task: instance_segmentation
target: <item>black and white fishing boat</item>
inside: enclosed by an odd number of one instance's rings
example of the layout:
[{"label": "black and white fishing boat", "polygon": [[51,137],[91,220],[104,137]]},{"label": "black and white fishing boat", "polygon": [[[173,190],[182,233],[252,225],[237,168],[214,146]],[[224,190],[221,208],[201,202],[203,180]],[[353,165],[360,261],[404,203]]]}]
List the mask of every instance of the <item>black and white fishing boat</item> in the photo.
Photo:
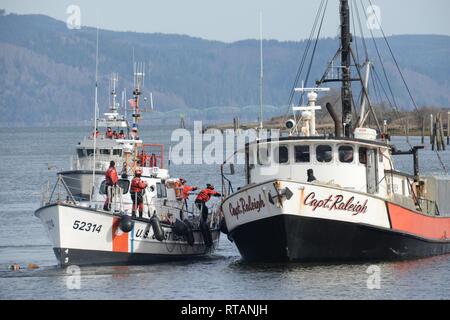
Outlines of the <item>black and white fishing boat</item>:
[{"label": "black and white fishing boat", "polygon": [[[261,139],[248,143],[245,148],[246,185],[234,191],[228,179],[222,171],[224,198],[221,205],[226,224],[228,236],[236,245],[244,259],[250,261],[337,261],[407,259],[450,253],[450,181],[448,177],[421,176],[419,172],[419,146],[403,152],[398,151],[385,138],[385,133],[369,128],[365,122],[371,112],[375,117],[368,93],[371,65],[367,60],[365,73],[355,60],[351,45],[349,0],[340,0],[341,31],[341,45],[335,57],[341,57],[338,77],[330,78],[331,62],[325,76],[312,88],[298,88],[294,91],[307,95],[307,104],[293,108],[294,118],[285,123],[290,135],[276,139]],[[326,106],[335,123],[335,133],[330,135],[317,134],[315,115],[320,106],[316,105],[318,94],[329,89],[322,87],[325,82],[341,82],[342,119],[338,117],[330,103]],[[414,161],[414,175],[396,171],[393,164],[393,155],[411,155]],[[354,109],[351,81],[358,81],[362,88],[362,99],[357,120],[353,121]],[[350,70],[356,71],[353,78]]]},{"label": "black and white fishing boat", "polygon": [[[49,235],[56,256],[60,265],[138,264],[203,257],[212,254],[218,245],[220,233],[219,228],[219,216],[215,210],[211,210],[208,219],[204,221],[195,207],[188,208],[182,196],[179,179],[170,177],[168,170],[164,168],[164,146],[159,144],[145,144],[139,137],[139,128],[138,123],[141,118],[139,103],[144,77],[144,66],[138,63],[135,67],[135,87],[133,93],[133,130],[123,138],[97,143],[95,134],[92,139],[92,159],[90,170],[83,169],[82,176],[89,175],[90,180],[82,182],[84,193],[73,195],[79,190],[75,183],[68,187],[68,181],[76,180],[76,172],[60,173],[53,187],[45,190],[40,208],[35,211],[35,215],[40,219]],[[143,173],[141,179],[147,183],[143,200],[143,216],[132,216],[133,209],[130,185],[137,169]],[[105,161],[109,162],[115,155],[120,162],[119,179],[116,187],[106,186],[104,167],[99,168]],[[97,161],[96,154],[98,150],[109,150],[109,154]],[[108,119],[118,121],[126,125],[126,119]],[[107,196],[109,200],[106,208],[104,203]],[[117,156],[113,150],[120,150]],[[106,126],[112,126],[110,121]],[[84,150],[84,145],[78,150]]]}]

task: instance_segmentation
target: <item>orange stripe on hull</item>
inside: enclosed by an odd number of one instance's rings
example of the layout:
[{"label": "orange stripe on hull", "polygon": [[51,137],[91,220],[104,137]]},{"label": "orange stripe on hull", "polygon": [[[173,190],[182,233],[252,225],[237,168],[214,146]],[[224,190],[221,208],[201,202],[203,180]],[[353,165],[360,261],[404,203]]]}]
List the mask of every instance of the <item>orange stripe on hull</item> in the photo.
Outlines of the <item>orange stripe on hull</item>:
[{"label": "orange stripe on hull", "polygon": [[113,218],[112,235],[112,240],[113,246],[112,248],[113,252],[127,252],[129,251],[128,247],[129,239],[128,233],[122,232],[119,227],[120,222],[120,218]]},{"label": "orange stripe on hull", "polygon": [[406,232],[421,237],[436,240],[450,240],[450,218],[424,215],[391,203],[387,203],[392,229],[394,230]]}]

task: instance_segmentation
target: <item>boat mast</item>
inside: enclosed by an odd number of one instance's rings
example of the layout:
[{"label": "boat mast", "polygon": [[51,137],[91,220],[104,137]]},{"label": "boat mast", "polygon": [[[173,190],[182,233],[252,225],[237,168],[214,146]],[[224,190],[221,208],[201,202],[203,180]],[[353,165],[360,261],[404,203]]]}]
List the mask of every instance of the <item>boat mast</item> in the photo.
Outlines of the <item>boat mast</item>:
[{"label": "boat mast", "polygon": [[260,119],[259,127],[261,131],[263,128],[263,54],[262,35],[262,10],[260,13],[260,114],[259,121]]},{"label": "boat mast", "polygon": [[342,118],[343,132],[345,137],[350,137],[352,130],[352,103],[351,80],[350,62],[351,54],[351,45],[352,37],[350,31],[350,17],[348,0],[340,0],[340,12],[341,34],[341,56],[342,78],[341,98],[342,104]]},{"label": "boat mast", "polygon": [[95,180],[96,160],[96,156],[97,128],[97,124],[98,102],[98,51],[99,33],[99,29],[97,26],[96,43],[96,54],[95,77],[95,91],[94,114],[94,128],[93,135],[94,143],[92,173],[92,185],[90,197],[90,202],[92,202],[92,200],[95,190],[94,185],[95,187]]},{"label": "boat mast", "polygon": [[[144,84],[145,72],[145,63],[141,62],[134,62],[134,89],[133,93],[134,103],[134,111],[132,115],[133,119],[133,127],[136,131],[136,135],[135,140],[138,136],[139,132],[138,124],[141,117],[140,113],[139,104],[139,96],[141,95]],[[135,170],[137,166],[138,156],[138,149],[135,143],[134,154],[134,161],[133,170]]]}]

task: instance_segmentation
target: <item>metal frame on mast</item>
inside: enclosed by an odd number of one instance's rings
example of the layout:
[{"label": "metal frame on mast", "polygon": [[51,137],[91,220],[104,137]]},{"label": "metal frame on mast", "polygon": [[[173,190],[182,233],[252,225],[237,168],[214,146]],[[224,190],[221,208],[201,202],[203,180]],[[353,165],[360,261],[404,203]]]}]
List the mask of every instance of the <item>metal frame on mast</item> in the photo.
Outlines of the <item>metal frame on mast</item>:
[{"label": "metal frame on mast", "polygon": [[352,110],[351,69],[350,71],[351,57],[351,48],[352,36],[350,32],[350,16],[348,0],[341,0],[340,5],[341,38],[341,55],[342,77],[341,99],[342,103],[342,120],[343,132],[345,137],[351,137],[353,122]]}]

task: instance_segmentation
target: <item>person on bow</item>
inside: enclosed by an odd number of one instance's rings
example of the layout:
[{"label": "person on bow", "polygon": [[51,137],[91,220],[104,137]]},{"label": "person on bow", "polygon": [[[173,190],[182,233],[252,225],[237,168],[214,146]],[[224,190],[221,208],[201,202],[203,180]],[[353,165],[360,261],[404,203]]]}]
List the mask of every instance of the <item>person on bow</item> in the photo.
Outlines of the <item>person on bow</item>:
[{"label": "person on bow", "polygon": [[206,188],[200,191],[195,200],[195,203],[198,209],[201,210],[202,218],[202,220],[206,222],[209,212],[208,208],[206,204],[211,198],[212,196],[216,197],[220,197],[221,195],[220,193],[216,191],[213,185],[209,184],[207,184]]},{"label": "person on bow", "polygon": [[107,211],[111,210],[110,209],[110,193],[112,193],[112,189],[117,185],[119,179],[118,178],[117,172],[115,166],[115,162],[111,161],[108,169],[105,174],[106,196],[106,198],[103,209]]},{"label": "person on bow", "polygon": [[145,193],[145,189],[146,189],[148,185],[147,182],[146,182],[141,179],[142,173],[141,169],[136,169],[134,178],[132,179],[131,186],[131,196],[133,203],[132,210],[132,214],[134,218],[136,215],[136,209],[140,210],[139,211],[139,217],[142,218],[143,216],[143,197]]}]

